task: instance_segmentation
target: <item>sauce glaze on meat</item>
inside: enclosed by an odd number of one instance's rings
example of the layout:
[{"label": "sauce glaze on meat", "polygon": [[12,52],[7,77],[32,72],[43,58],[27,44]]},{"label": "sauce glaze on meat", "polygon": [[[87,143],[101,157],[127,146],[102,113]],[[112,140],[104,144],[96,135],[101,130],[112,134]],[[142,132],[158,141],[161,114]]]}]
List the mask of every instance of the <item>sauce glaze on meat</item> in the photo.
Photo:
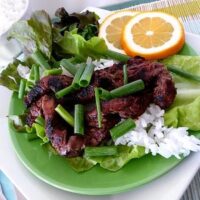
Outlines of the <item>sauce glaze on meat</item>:
[{"label": "sauce glaze on meat", "polygon": [[[25,103],[29,111],[26,122],[30,127],[37,117],[37,116],[41,115],[45,118],[46,134],[52,145],[60,155],[64,155],[69,157],[73,157],[81,155],[85,146],[97,146],[110,139],[109,129],[122,120],[130,117],[135,119],[143,113],[149,105],[150,103],[154,103],[164,109],[168,108],[174,101],[176,94],[176,90],[171,76],[163,64],[153,61],[149,61],[140,57],[130,58],[127,63],[128,83],[140,79],[144,80],[145,88],[143,91],[130,95],[101,102],[102,110],[102,127],[98,128],[96,105],[91,106],[91,103],[94,102],[94,87],[100,87],[109,90],[123,86],[123,63],[115,64],[108,68],[100,70],[94,72],[90,85],[62,98],[58,100],[55,97],[54,93],[68,86],[72,83],[72,78],[65,75],[49,76],[42,78],[34,88],[29,92],[25,98]],[[85,132],[84,136],[75,135],[72,128],[55,112],[55,108],[59,103],[68,110],[73,110],[74,106],[77,103],[86,104],[85,121]],[[87,104],[90,104],[90,105],[87,109]]]}]

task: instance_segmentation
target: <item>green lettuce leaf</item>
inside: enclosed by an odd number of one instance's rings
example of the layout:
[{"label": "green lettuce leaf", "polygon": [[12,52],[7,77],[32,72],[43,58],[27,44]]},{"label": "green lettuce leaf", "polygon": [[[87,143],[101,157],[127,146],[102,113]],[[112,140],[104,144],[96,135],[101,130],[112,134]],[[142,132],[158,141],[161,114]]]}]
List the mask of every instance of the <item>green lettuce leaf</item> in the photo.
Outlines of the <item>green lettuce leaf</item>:
[{"label": "green lettuce leaf", "polygon": [[[171,106],[173,107],[181,105],[190,103],[200,95],[200,83],[196,81],[192,81],[181,77],[174,74],[172,74],[175,81],[175,85],[177,89],[177,95],[174,104]],[[182,69],[192,74],[200,76],[200,56],[189,56],[179,55],[175,55],[161,61],[162,62],[165,64],[173,65]]]},{"label": "green lettuce leaf", "polygon": [[20,76],[17,70],[18,66],[22,63],[18,60],[14,60],[14,62],[9,64],[7,67],[3,68],[3,69],[0,74],[0,85],[4,86],[11,90],[16,91],[18,91],[19,86],[21,77]]},{"label": "green lettuce leaf", "polygon": [[123,146],[118,146],[118,155],[114,156],[100,157],[89,158],[91,159],[98,162],[102,168],[104,168],[111,171],[116,171],[120,169],[127,163],[131,160],[135,158],[139,158],[145,155],[145,149],[142,147],[137,146],[133,147]]},{"label": "green lettuce leaf", "polygon": [[86,171],[90,169],[97,164],[97,162],[91,159],[82,157],[76,157],[72,158],[67,158],[67,160],[69,164],[72,168],[73,169],[77,172],[81,172]]},{"label": "green lettuce leaf", "polygon": [[75,56],[76,57],[80,59],[78,60],[84,61],[89,57],[94,58],[92,59],[97,59],[101,58],[104,53],[108,50],[104,40],[98,37],[93,37],[89,40],[86,41],[82,36],[78,34],[75,30],[70,32],[66,31],[65,32],[63,37],[55,28],[54,30],[54,50],[55,54],[61,55],[64,57],[71,57]]},{"label": "green lettuce leaf", "polygon": [[[188,72],[196,75],[200,75],[200,56],[191,56],[179,55],[175,55],[170,57],[169,57],[161,61],[162,63],[176,66]],[[182,81],[191,82],[190,80],[186,79],[179,79]]]},{"label": "green lettuce leaf", "polygon": [[[12,124],[16,131],[21,133],[25,133],[27,134],[27,138],[30,142],[31,141],[35,139],[40,139],[44,142],[41,144],[44,144],[50,142],[45,133],[45,125],[43,124],[35,123],[34,122],[30,128],[25,122],[27,115],[27,113],[25,113],[21,115],[14,115],[8,116],[11,121]],[[38,118],[42,118],[40,115]]]},{"label": "green lettuce leaf", "polygon": [[8,38],[9,39],[13,38],[17,40],[22,46],[25,54],[31,54],[37,50],[41,51],[42,54],[48,58],[50,58],[52,49],[52,32],[51,21],[49,16],[46,12],[42,10],[43,11],[37,11],[33,13],[30,19],[26,21],[24,20],[18,22],[14,24],[9,33]]},{"label": "green lettuce leaf", "polygon": [[[191,130],[196,130],[194,131],[200,130],[200,83],[198,82],[189,80],[173,74],[173,76],[177,90],[177,95],[175,100],[171,107],[167,111],[164,116],[165,120],[165,125],[169,126],[178,127],[182,126],[187,127]],[[161,61],[165,64],[173,65],[182,69],[192,74],[200,76],[200,56],[189,56],[179,55],[175,55],[170,57],[163,60]]]},{"label": "green lettuce leaf", "polygon": [[137,146],[133,147],[123,146],[118,146],[118,155],[114,156],[93,157],[85,157],[69,158],[68,161],[71,166],[75,171],[79,172],[86,171],[91,168],[98,163],[99,163],[101,167],[111,171],[116,171],[120,169],[127,163],[132,159],[137,158],[139,158],[145,155],[145,151],[143,147],[139,147]]},{"label": "green lettuce leaf", "polygon": [[196,130],[200,130],[200,96],[193,101],[193,102],[186,105],[185,104],[183,105],[177,106],[171,109],[166,112],[164,117],[165,121],[165,125],[169,126],[178,127],[187,127],[191,130],[198,131]]},{"label": "green lettuce leaf", "polygon": [[32,128],[34,129],[37,136],[38,137],[44,142],[42,143],[48,143],[49,141],[49,140],[46,135],[44,126],[41,126],[41,125],[37,123],[33,123]]}]

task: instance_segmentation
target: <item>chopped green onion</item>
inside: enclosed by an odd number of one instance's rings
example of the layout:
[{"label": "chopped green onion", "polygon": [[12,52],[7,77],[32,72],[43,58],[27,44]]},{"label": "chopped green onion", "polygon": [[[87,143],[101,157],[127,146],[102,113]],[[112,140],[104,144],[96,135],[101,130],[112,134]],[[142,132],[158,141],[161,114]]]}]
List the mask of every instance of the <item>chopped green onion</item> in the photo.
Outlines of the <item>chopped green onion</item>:
[{"label": "chopped green onion", "polygon": [[84,133],[84,106],[80,104],[76,104],[75,106],[74,119],[74,133],[83,135]]},{"label": "chopped green onion", "polygon": [[37,64],[33,64],[30,71],[29,79],[34,81],[35,80],[34,73],[35,75],[35,71],[34,66]]},{"label": "chopped green onion", "polygon": [[130,118],[126,120],[122,122],[121,122],[115,126],[111,129],[110,128],[110,133],[113,140],[115,140],[119,137],[123,135],[134,128],[135,128],[136,125],[135,124],[134,120]]},{"label": "chopped green onion", "polygon": [[45,121],[43,117],[42,116],[38,116],[35,120],[35,122],[42,126],[45,126]]},{"label": "chopped green onion", "polygon": [[171,65],[167,65],[167,69],[175,74],[183,77],[184,78],[189,79],[191,80],[200,82],[200,76],[194,75],[190,73],[186,72],[186,71],[179,68]]},{"label": "chopped green onion", "polygon": [[25,79],[21,79],[20,82],[19,90],[18,94],[18,98],[21,99],[24,97],[26,85],[26,80]]},{"label": "chopped green onion", "polygon": [[112,98],[112,96],[110,92],[111,91],[106,90],[102,88],[99,88],[99,93],[100,99],[104,100],[108,100]]},{"label": "chopped green onion", "polygon": [[47,59],[44,57],[40,51],[35,51],[37,52],[34,52],[31,56],[37,64],[41,65],[39,66],[46,68],[44,69],[49,69],[50,67],[50,66]]},{"label": "chopped green onion", "polygon": [[31,67],[33,67],[34,73],[34,82],[36,82],[40,80],[40,73],[39,66],[35,64]]},{"label": "chopped green onion", "polygon": [[58,75],[62,74],[62,70],[60,67],[59,69],[55,69],[45,70],[44,72],[44,76],[53,75]]},{"label": "chopped green onion", "polygon": [[59,104],[55,109],[55,110],[66,122],[72,126],[74,126],[74,119],[72,115],[64,108]]},{"label": "chopped green onion", "polygon": [[58,91],[58,92],[55,93],[56,98],[59,99],[66,95],[67,95],[71,93],[75,90],[73,86],[74,85],[71,85],[63,89]]},{"label": "chopped green onion", "polygon": [[86,64],[80,64],[80,65],[74,77],[72,84],[75,89],[79,89],[80,87],[79,82],[82,75],[85,69]]},{"label": "chopped green onion", "polygon": [[117,147],[115,146],[103,146],[101,147],[86,147],[84,151],[84,155],[87,157],[100,156],[110,156],[117,155],[118,153]]},{"label": "chopped green onion", "polygon": [[126,55],[110,50],[106,51],[106,55],[105,53],[106,56],[115,60],[117,60],[122,62],[126,62],[131,58],[127,55]]},{"label": "chopped green onion", "polygon": [[117,97],[121,97],[127,95],[129,95],[142,90],[145,88],[144,82],[140,79],[139,80],[132,82],[122,86],[111,91],[111,95],[116,98]]},{"label": "chopped green onion", "polygon": [[126,85],[128,83],[128,79],[127,66],[125,63],[123,66],[123,73],[124,85]]},{"label": "chopped green onion", "polygon": [[68,72],[74,76],[75,75],[77,70],[75,65],[70,62],[66,59],[62,59],[60,63],[61,66],[65,68]]},{"label": "chopped green onion", "polygon": [[95,66],[94,64],[90,63],[91,64],[87,64],[87,66],[86,66],[84,71],[80,79],[79,84],[81,87],[87,87],[90,83],[92,76]]},{"label": "chopped green onion", "polygon": [[78,69],[74,77],[73,81],[71,85],[57,92],[56,93],[55,95],[58,99],[61,98],[66,95],[70,93],[71,93],[77,89],[79,89],[80,88],[79,83],[80,78],[85,68],[85,64],[82,64]]},{"label": "chopped green onion", "polygon": [[98,88],[95,88],[95,99],[97,112],[98,126],[100,129],[102,126],[102,119],[101,106],[99,92]]}]

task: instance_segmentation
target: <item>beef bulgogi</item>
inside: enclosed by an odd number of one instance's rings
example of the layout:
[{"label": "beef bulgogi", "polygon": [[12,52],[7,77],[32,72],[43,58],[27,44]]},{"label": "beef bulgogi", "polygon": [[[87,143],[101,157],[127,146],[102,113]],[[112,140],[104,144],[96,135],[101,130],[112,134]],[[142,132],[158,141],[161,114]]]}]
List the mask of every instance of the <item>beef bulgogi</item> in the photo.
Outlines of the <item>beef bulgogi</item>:
[{"label": "beef bulgogi", "polygon": [[[69,157],[73,157],[81,155],[85,146],[97,146],[106,140],[110,139],[109,129],[122,120],[130,117],[135,119],[143,113],[149,105],[150,103],[154,103],[164,109],[169,107],[173,102],[176,95],[176,90],[171,76],[163,64],[153,61],[148,61],[140,57],[136,57],[128,60],[127,64],[128,82],[132,82],[141,78],[144,82],[145,88],[143,91],[130,95],[101,102],[102,112],[102,127],[98,128],[97,115],[97,111],[95,106],[90,104],[94,101],[94,87],[101,87],[110,91],[123,85],[123,63],[115,64],[108,68],[100,70],[94,72],[90,85],[60,99],[57,100],[54,93],[68,86],[72,83],[72,78],[65,75],[48,76],[41,79],[35,87],[29,92],[25,98],[25,103],[29,111],[26,122],[30,127],[37,117],[41,115],[45,118],[46,134],[52,145],[60,155],[64,155]],[[71,110],[72,110],[76,103],[85,104],[85,106],[90,105],[85,114],[85,132],[84,136],[75,135],[72,128],[56,113],[55,108],[59,103]]]}]

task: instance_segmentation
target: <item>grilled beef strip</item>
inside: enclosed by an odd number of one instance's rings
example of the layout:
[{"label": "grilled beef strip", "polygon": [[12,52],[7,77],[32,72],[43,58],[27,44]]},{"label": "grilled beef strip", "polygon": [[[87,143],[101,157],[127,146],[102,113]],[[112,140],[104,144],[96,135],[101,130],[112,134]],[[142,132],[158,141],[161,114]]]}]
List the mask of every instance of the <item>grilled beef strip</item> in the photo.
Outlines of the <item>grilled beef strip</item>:
[{"label": "grilled beef strip", "polygon": [[105,115],[112,114],[117,114],[122,118],[131,118],[135,119],[139,117],[140,115],[144,113],[146,109],[152,101],[152,94],[147,92],[142,92],[135,95],[131,95],[129,96],[112,99],[108,101],[103,102],[102,105],[102,111]]},{"label": "grilled beef strip", "polygon": [[31,127],[37,117],[42,115],[42,111],[41,107],[42,103],[42,98],[38,99],[37,101],[33,102],[30,108],[29,109],[28,116],[27,114],[26,120],[26,124],[30,126]]},{"label": "grilled beef strip", "polygon": [[70,85],[72,81],[72,78],[65,75],[52,75],[44,77],[43,77],[33,89],[29,92],[25,98],[24,102],[27,107],[30,107],[32,103],[42,96],[46,94],[47,94],[51,93],[56,92]]},{"label": "grilled beef strip", "polygon": [[86,146],[98,146],[102,141],[110,139],[110,137],[109,130],[116,124],[120,121],[120,117],[118,115],[112,114],[104,114],[104,112],[102,112],[102,125],[100,129],[98,126],[98,124],[97,111],[95,106],[93,109],[87,112],[86,111],[85,117],[87,126],[86,129],[85,134],[86,142]]},{"label": "grilled beef strip", "polygon": [[80,155],[82,151],[85,146],[85,138],[81,136],[75,136],[70,133],[73,133],[73,129],[56,113],[55,109],[57,105],[57,103],[56,99],[52,96],[44,95],[42,101],[42,108],[46,126],[46,134],[48,137],[52,145],[57,151],[60,155],[65,155],[69,157],[72,157]]}]

